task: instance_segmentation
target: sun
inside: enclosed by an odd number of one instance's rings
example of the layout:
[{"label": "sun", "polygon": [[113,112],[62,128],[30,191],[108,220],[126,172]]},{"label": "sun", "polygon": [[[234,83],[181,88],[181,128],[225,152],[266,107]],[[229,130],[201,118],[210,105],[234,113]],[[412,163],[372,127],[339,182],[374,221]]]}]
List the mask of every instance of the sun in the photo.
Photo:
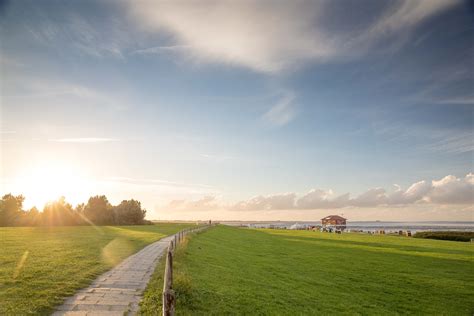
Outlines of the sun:
[{"label": "sun", "polygon": [[40,211],[47,202],[58,199],[59,197],[64,196],[68,202],[74,205],[85,201],[87,197],[88,186],[86,178],[84,174],[79,168],[60,161],[50,161],[37,164],[26,170],[17,178],[15,185],[25,197],[25,208],[29,208],[35,205]]}]

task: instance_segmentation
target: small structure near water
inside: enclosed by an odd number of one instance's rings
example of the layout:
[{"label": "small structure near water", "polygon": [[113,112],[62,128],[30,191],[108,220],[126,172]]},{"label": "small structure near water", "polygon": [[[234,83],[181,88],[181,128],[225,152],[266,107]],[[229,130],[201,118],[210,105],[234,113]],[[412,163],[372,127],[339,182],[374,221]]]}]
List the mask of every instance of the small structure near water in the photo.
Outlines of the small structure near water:
[{"label": "small structure near water", "polygon": [[296,223],[292,225],[288,228],[291,230],[306,230],[307,228],[307,226],[303,224]]},{"label": "small structure near water", "polygon": [[323,230],[331,231],[342,231],[347,228],[346,227],[346,219],[338,215],[331,215],[321,219],[322,223],[322,226]]}]

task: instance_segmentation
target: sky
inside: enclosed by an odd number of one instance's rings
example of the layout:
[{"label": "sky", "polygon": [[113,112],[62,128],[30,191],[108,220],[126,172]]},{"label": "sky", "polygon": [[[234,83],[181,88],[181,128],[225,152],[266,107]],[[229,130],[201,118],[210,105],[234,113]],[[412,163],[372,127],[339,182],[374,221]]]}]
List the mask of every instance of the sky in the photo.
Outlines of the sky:
[{"label": "sky", "polygon": [[237,1],[52,1],[0,1],[0,193],[24,194],[26,207],[42,208],[45,203],[62,195],[73,204],[86,202],[90,195],[105,194],[114,205],[130,197],[141,201],[149,219],[315,220],[330,214],[342,214],[350,220],[474,220],[474,7],[470,1],[427,0]]}]

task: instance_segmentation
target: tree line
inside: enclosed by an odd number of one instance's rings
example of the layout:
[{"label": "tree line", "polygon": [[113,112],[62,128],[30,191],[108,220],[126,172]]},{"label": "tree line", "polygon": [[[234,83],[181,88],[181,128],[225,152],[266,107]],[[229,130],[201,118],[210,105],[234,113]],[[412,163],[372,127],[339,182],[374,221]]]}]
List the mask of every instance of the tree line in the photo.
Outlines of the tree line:
[{"label": "tree line", "polygon": [[145,220],[146,210],[141,207],[141,203],[135,199],[128,200],[124,200],[119,204],[115,206],[111,205],[105,195],[90,197],[87,203],[81,203],[74,208],[63,196],[56,201],[52,201],[46,204],[41,212],[35,207],[28,210],[23,209],[24,196],[21,195],[15,196],[11,194],[5,194],[0,201],[0,226],[60,226],[83,225],[137,225],[150,224],[150,221]]}]

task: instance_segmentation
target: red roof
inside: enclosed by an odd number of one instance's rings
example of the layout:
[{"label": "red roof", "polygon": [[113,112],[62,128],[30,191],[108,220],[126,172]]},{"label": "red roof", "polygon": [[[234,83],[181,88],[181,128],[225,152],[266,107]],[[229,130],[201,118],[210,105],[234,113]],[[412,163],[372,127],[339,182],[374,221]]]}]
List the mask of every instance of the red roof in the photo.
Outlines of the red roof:
[{"label": "red roof", "polygon": [[328,216],[324,218],[320,219],[323,220],[334,220],[332,219],[339,220],[346,220],[346,219],[338,215],[331,215],[329,216]]}]

